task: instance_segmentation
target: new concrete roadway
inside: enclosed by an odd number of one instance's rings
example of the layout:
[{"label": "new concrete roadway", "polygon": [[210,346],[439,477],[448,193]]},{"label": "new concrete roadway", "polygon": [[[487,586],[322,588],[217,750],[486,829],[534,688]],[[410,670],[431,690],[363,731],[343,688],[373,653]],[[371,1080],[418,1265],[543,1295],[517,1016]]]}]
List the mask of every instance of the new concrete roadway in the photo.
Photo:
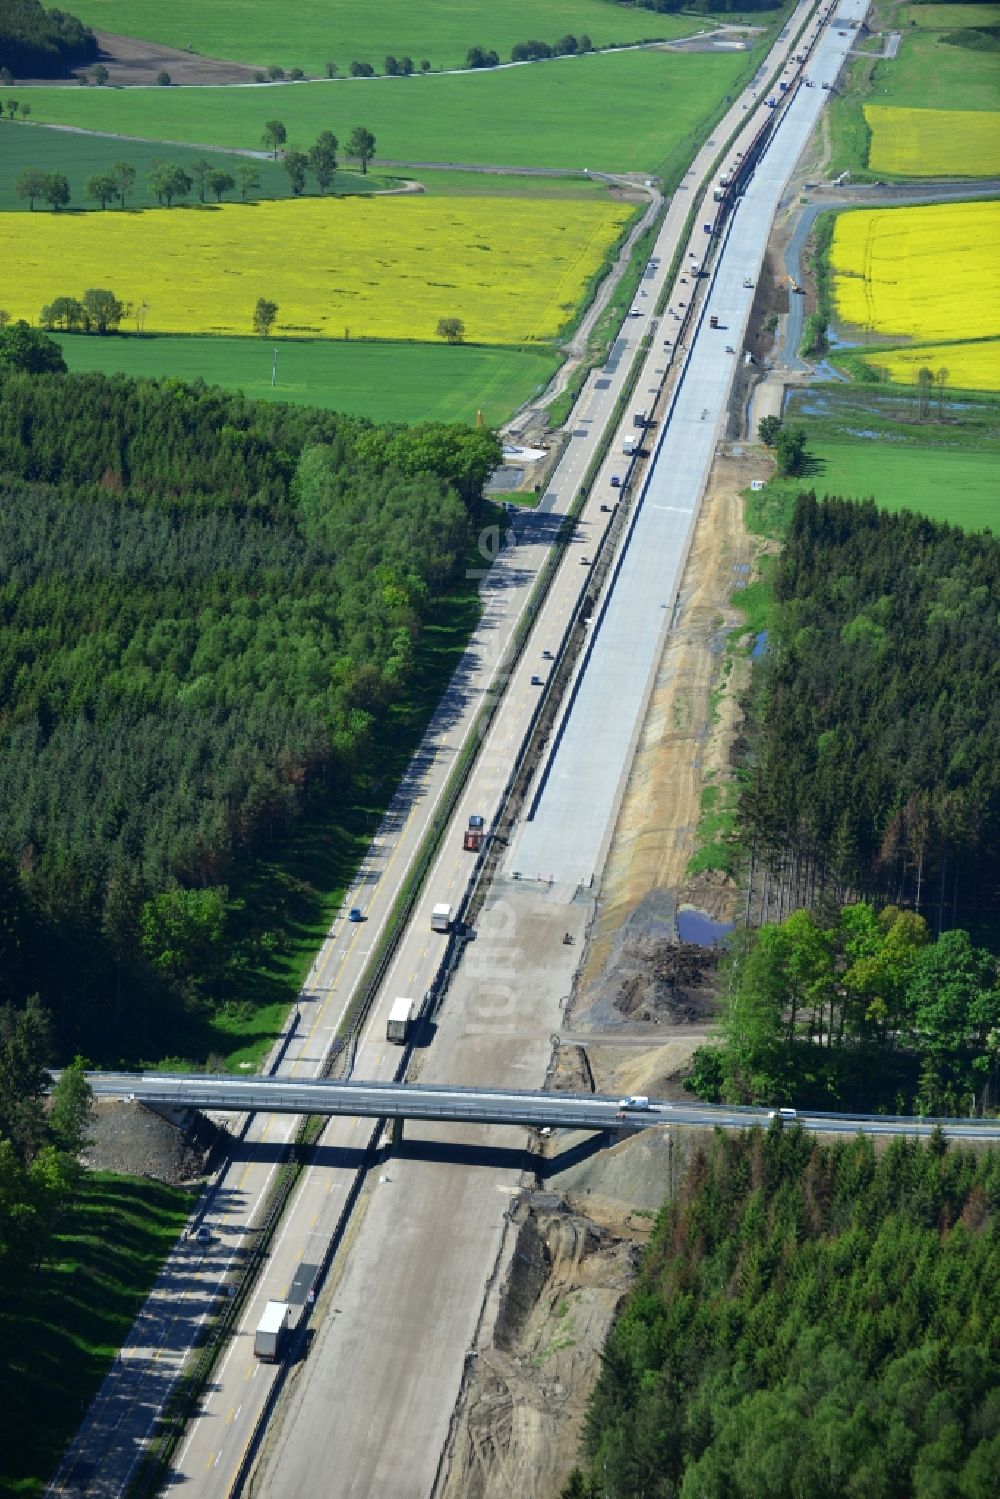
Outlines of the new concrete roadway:
[{"label": "new concrete roadway", "polygon": [[[781,194],[818,118],[829,86],[836,80],[854,33],[833,25],[822,38],[804,74],[808,83],[797,88],[729,223],[681,383],[667,421],[662,425],[625,552],[609,583],[567,700],[567,714],[552,738],[548,759],[542,764],[529,813],[507,865],[511,873],[589,887],[600,874],[674,606],[742,344],[757,276]],[[867,0],[845,0],[838,15],[848,21],[864,17]]]},{"label": "new concrete roadway", "polygon": [[[362,907],[368,923],[335,922],[301,997],[301,1023],[277,1066],[282,1078],[316,1077],[370,952],[371,938],[385,920],[488,687],[498,679],[504,647],[632,368],[697,185],[706,183],[718,148],[713,140],[696,157],[686,192],[675,195],[657,243],[655,263],[606,369],[589,379],[573,418],[572,435],[538,514],[518,519],[518,545],[497,551],[497,537],[483,538],[483,618],[373,845],[348,904]],[[207,1218],[217,1237],[207,1253],[184,1241],[169,1262],[54,1481],[50,1492],[120,1495],[126,1487],[150,1430],[231,1267],[247,1249],[249,1224],[295,1129],[295,1117],[252,1117],[218,1183]],[[334,1391],[338,1462],[323,1456],[332,1431],[329,1405],[315,1407],[305,1426],[313,1467],[308,1482],[285,1460],[268,1480],[274,1492],[391,1493],[396,1496],[427,1492],[457,1389],[460,1368],[438,1388],[422,1389],[418,1424],[380,1425],[378,1455],[369,1451],[352,1394],[375,1420],[381,1380],[405,1381],[425,1350],[406,1335],[387,1336],[400,1305],[377,1276],[387,1235],[401,1244],[404,1220],[398,1217],[407,1186],[369,1216],[349,1264],[376,1277],[387,1333],[381,1344],[366,1340],[360,1322],[352,1345],[370,1361],[357,1386],[335,1347],[331,1364],[309,1363],[318,1388]],[[317,1154],[320,1166],[305,1172],[262,1278],[177,1457],[171,1480],[212,1498],[231,1491],[276,1372],[252,1359],[252,1333],[264,1301],[300,1286],[338,1230],[372,1135],[372,1125],[355,1117],[330,1121]],[[589,568],[569,565],[558,570],[528,648],[509,677],[502,711],[494,722],[357,1051],[356,1070],[371,1080],[393,1080],[401,1063],[399,1050],[385,1041],[385,1013],[396,994],[421,995],[438,972],[445,939],[430,930],[430,907],[443,899],[457,905],[474,863],[461,849],[460,831],[472,811],[491,819],[537,708],[543,649],[558,646],[587,580]],[[406,1221],[422,1223],[429,1208],[436,1214],[419,1267],[413,1265],[404,1293],[411,1323],[413,1275],[421,1274],[426,1312],[435,1302],[433,1272],[443,1266],[449,1287],[481,1288],[496,1235],[497,1186],[453,1164],[431,1183],[413,1171]],[[540,1086],[549,1049],[539,1040],[521,1044],[494,1015],[479,1015],[449,1041],[443,1025],[424,1062],[444,1082]],[[574,948],[553,948],[565,926],[582,938],[582,919],[554,907],[525,919],[525,952],[539,954],[548,975],[537,996],[539,1019],[548,1021],[551,999],[567,992],[575,965]],[[580,524],[589,551],[611,519],[599,509],[621,460],[611,457],[604,465]],[[749,95],[736,101],[714,138],[721,142],[745,119],[747,141],[759,126],[759,101]],[[781,64],[810,7],[802,4],[768,61],[767,74]],[[469,1329],[444,1326],[434,1355],[445,1368]],[[648,357],[639,384],[661,383],[663,354]],[[493,912],[480,931],[502,947],[501,918]],[[465,1221],[464,1238],[441,1234],[458,1212]],[[415,1453],[413,1431],[427,1432],[427,1444]],[[465,1297],[461,1315],[474,1316],[474,1298]],[[477,1126],[437,1126],[467,1134]],[[357,1316],[371,1308],[361,1296]]]}]

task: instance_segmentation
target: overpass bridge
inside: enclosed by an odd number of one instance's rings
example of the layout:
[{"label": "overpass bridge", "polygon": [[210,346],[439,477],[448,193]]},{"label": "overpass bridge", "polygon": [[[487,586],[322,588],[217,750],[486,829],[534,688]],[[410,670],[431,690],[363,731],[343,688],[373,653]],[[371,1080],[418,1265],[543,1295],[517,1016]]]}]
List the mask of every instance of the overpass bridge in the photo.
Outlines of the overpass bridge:
[{"label": "overpass bridge", "polygon": [[[431,1086],[404,1083],[267,1077],[235,1078],[226,1075],[92,1072],[86,1075],[96,1097],[116,1097],[160,1108],[204,1110],[215,1113],[275,1113],[434,1121],[617,1132],[663,1125],[742,1129],[769,1122],[771,1111],[766,1108],[677,1103],[652,1099],[638,1101],[603,1095]],[[939,1126],[952,1139],[1000,1140],[1000,1121],[927,1118],[785,1111],[786,1122],[797,1120],[816,1132],[858,1132],[886,1135],[926,1136]]]}]

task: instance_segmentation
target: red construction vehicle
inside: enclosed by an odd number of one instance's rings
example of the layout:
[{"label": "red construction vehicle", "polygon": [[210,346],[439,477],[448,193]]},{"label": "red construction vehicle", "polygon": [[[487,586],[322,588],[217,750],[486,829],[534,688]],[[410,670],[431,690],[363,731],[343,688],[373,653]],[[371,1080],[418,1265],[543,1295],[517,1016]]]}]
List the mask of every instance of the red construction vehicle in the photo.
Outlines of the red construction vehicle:
[{"label": "red construction vehicle", "polygon": [[482,816],[475,814],[469,817],[468,826],[463,836],[463,851],[479,852],[482,847],[485,837],[485,823]]}]

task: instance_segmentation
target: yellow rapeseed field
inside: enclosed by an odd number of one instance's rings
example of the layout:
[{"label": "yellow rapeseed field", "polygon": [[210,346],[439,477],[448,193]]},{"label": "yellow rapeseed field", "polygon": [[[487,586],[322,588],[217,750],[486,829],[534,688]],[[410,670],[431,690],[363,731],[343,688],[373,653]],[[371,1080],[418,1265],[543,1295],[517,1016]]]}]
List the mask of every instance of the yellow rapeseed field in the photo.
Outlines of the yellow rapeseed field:
[{"label": "yellow rapeseed field", "polygon": [[522,201],[494,198],[450,200],[396,197],[291,200],[119,213],[57,214],[46,212],[0,214],[0,263],[6,267],[3,304],[13,317],[38,322],[41,308],[61,295],[80,296],[89,287],[108,287],[121,299],[146,308],[147,332],[250,334],[255,303],[262,296],[278,304],[277,332],[284,335],[433,340],[440,318],[461,318],[467,341],[511,344],[556,335],[632,210],[627,205],[581,201]]},{"label": "yellow rapeseed field", "polygon": [[925,367],[936,373],[944,368],[948,372],[946,384],[950,388],[977,390],[1000,390],[1000,339],[962,344],[939,344],[918,346],[877,355],[868,361],[888,370],[891,379],[900,383],[912,383],[916,381],[918,371]]},{"label": "yellow rapeseed field", "polygon": [[922,341],[951,341],[1000,335],[1000,202],[981,202],[845,212],[837,216],[830,256],[835,273],[834,298],[837,316],[842,322],[892,336],[906,336]]},{"label": "yellow rapeseed field", "polygon": [[872,170],[903,176],[982,176],[1000,173],[1000,112],[935,110],[865,105],[864,114],[872,133],[869,161]]}]

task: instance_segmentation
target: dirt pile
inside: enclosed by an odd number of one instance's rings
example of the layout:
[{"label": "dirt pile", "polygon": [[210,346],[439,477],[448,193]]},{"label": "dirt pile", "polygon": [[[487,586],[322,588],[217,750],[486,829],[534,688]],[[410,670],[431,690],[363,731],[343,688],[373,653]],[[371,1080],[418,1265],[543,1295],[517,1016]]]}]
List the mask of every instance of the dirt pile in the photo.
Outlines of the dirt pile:
[{"label": "dirt pile", "polygon": [[181,1127],[137,1103],[126,1103],[115,1100],[95,1100],[90,1128],[90,1142],[82,1160],[88,1168],[151,1178],[175,1185],[194,1181],[205,1174],[223,1133],[201,1114],[193,1114]]},{"label": "dirt pile", "polygon": [[[602,968],[582,985],[572,1011],[573,1026],[613,1031],[616,1026],[638,1022],[672,1026],[703,1025],[714,1018],[717,954],[714,949],[677,942],[675,921],[676,907],[670,891],[649,891],[629,913],[611,939]],[[650,1035],[650,1044],[656,1045],[655,1030]]]}]

